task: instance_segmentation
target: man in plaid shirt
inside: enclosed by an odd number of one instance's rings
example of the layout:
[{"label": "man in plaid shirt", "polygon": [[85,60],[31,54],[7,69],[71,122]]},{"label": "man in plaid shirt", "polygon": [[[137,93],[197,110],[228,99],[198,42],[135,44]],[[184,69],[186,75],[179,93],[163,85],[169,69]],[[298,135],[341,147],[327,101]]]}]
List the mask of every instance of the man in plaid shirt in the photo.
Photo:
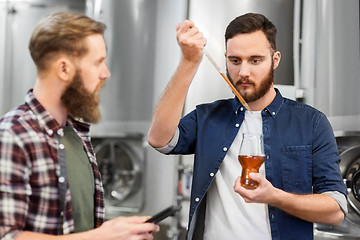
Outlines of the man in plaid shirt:
[{"label": "man in plaid shirt", "polygon": [[103,37],[104,25],[85,16],[75,13],[55,13],[44,18],[34,30],[29,43],[30,52],[37,68],[37,81],[33,89],[26,95],[24,104],[9,112],[0,121],[0,239],[77,239],[153,239],[152,232],[157,232],[160,228],[152,223],[145,223],[147,216],[120,217],[104,222],[103,188],[93,149],[90,142],[89,123],[97,123],[100,118],[99,107],[99,91],[110,74],[106,64],[106,47]]}]

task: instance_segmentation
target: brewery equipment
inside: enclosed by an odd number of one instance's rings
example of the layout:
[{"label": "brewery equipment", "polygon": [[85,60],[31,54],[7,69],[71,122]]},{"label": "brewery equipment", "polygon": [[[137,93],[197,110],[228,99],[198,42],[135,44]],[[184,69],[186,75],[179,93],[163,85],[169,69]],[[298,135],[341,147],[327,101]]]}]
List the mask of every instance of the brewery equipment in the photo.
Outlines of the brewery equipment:
[{"label": "brewery equipment", "polygon": [[342,131],[340,132],[336,132],[336,138],[341,159],[340,168],[342,175],[347,186],[348,192],[347,202],[348,208],[348,214],[343,223],[339,226],[334,226],[322,224],[315,224],[314,234],[316,240],[337,239],[353,240],[360,239],[360,163],[360,132],[355,131],[351,132]]}]

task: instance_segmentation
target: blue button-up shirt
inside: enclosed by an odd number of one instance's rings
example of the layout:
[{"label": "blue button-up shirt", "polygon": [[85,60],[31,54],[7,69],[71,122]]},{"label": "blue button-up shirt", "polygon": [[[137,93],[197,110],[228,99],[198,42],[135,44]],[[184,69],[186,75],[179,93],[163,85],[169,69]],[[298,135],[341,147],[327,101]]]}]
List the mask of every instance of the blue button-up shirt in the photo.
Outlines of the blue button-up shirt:
[{"label": "blue button-up shirt", "polygon": [[[266,157],[265,164],[266,177],[275,187],[291,193],[302,194],[321,193],[329,191],[336,191],[346,195],[346,188],[343,182],[339,167],[340,158],[332,128],[325,115],[319,111],[307,105],[284,98],[276,88],[277,94],[273,101],[262,112],[264,143]],[[213,103],[198,105],[195,110],[182,118],[178,127],[179,133],[177,144],[169,154],[195,154],[194,160],[194,171],[191,195],[188,238],[192,238],[195,228],[204,227],[203,223],[196,222],[205,220],[198,215],[205,213],[204,208],[206,204],[206,194],[214,177],[212,173],[216,173],[220,166],[227,152],[223,149],[229,149],[244,119],[245,109],[235,97],[234,99],[220,100]],[[272,239],[313,239],[313,224],[293,216],[269,204],[269,217]]]}]

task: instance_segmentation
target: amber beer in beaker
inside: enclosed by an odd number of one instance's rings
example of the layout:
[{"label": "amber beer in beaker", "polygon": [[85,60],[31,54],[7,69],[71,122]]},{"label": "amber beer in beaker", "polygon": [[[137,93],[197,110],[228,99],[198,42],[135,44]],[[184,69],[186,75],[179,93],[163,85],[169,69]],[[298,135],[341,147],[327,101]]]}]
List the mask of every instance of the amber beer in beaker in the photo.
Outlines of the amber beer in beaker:
[{"label": "amber beer in beaker", "polygon": [[242,167],[242,171],[240,181],[241,185],[246,188],[250,189],[254,189],[258,187],[258,182],[251,179],[249,175],[251,172],[258,173],[260,166],[264,163],[265,159],[264,149],[263,142],[263,135],[260,133],[243,133],[240,147],[238,156],[238,160]]},{"label": "amber beer in beaker", "polygon": [[265,157],[266,156],[252,156],[240,155],[239,154],[238,159],[242,167],[242,172],[240,180],[241,185],[246,188],[250,189],[254,189],[258,187],[258,182],[255,181],[250,178],[249,175],[251,172],[258,173],[259,171],[260,166],[264,163]]}]

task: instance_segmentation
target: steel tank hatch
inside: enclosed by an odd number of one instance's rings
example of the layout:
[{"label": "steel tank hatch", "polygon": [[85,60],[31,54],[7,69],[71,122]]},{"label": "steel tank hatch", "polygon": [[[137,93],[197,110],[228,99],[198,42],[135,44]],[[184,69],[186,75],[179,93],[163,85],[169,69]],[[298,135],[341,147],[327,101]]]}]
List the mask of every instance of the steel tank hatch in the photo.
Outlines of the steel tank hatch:
[{"label": "steel tank hatch", "polygon": [[104,191],[106,218],[112,218],[117,216],[140,212],[144,204],[144,188],[145,158],[145,152],[142,146],[143,136],[128,136],[112,138],[96,138],[92,139],[99,169],[101,174],[104,188]]}]

